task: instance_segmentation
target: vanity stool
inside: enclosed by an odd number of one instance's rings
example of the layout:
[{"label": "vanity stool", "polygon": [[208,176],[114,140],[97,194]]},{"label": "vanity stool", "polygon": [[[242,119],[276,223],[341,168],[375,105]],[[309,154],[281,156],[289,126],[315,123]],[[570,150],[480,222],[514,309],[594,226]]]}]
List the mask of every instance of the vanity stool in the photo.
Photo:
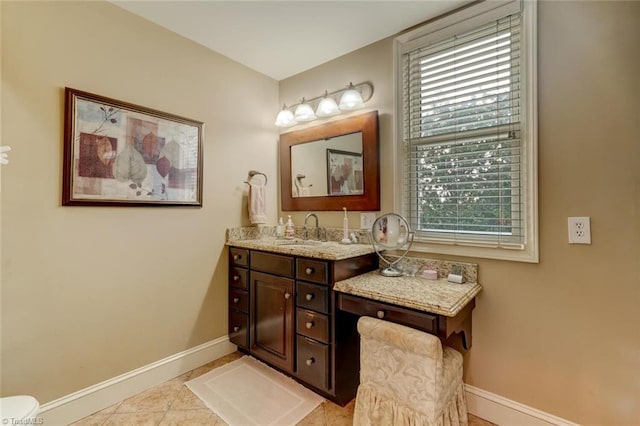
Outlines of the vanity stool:
[{"label": "vanity stool", "polygon": [[464,385],[462,380],[463,366],[463,358],[459,352],[449,347],[443,347],[438,337],[401,325],[364,316],[358,320],[357,328],[361,338],[360,361],[360,384],[357,391],[353,424],[357,426],[374,425],[467,425],[468,421]]}]

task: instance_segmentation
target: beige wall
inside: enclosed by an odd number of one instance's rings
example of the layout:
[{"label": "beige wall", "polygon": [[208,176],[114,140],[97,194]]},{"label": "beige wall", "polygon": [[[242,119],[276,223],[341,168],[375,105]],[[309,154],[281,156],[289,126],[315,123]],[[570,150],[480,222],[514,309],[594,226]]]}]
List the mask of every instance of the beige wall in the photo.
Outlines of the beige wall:
[{"label": "beige wall", "polygon": [[[465,258],[478,264],[483,288],[473,315],[474,341],[472,349],[465,353],[465,379],[466,383],[578,423],[605,425],[638,424],[640,414],[640,186],[640,2],[540,2],[538,40],[539,130],[540,264],[533,264]],[[279,83],[281,103],[330,91],[349,81],[372,81],[376,91],[367,108],[380,110],[382,211],[393,210],[392,165],[389,159],[392,152],[392,43],[389,38]],[[567,244],[567,216],[591,216],[593,245],[577,246]],[[322,213],[321,224],[340,226],[340,213]],[[357,213],[349,219],[359,223]],[[305,213],[295,213],[298,222]]]},{"label": "beige wall", "polygon": [[[247,224],[245,179],[250,168],[264,172],[270,177],[268,215],[273,224],[276,218],[277,132],[273,126],[274,112],[278,110],[278,82],[139,18],[107,2],[2,2],[2,144],[13,146],[9,166],[2,166],[2,343],[2,395],[25,393],[34,395],[43,403],[227,334],[227,259],[224,249],[225,228]],[[64,90],[65,85],[205,122],[203,204],[202,209],[156,208],[60,207]]]}]

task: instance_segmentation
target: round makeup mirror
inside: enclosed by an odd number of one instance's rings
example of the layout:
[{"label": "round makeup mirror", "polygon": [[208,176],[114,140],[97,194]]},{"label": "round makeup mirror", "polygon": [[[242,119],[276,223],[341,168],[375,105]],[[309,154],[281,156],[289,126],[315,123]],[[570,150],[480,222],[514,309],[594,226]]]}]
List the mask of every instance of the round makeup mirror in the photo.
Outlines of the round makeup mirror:
[{"label": "round makeup mirror", "polygon": [[[371,239],[373,247],[380,259],[384,261],[388,266],[380,271],[381,275],[392,277],[403,276],[402,272],[395,265],[404,258],[410,249],[413,241],[414,234],[411,230],[408,223],[405,218],[400,215],[393,213],[387,213],[377,218],[372,226],[371,235]],[[392,261],[386,258],[381,252],[381,250],[401,250],[405,249],[403,254],[396,259]]]}]

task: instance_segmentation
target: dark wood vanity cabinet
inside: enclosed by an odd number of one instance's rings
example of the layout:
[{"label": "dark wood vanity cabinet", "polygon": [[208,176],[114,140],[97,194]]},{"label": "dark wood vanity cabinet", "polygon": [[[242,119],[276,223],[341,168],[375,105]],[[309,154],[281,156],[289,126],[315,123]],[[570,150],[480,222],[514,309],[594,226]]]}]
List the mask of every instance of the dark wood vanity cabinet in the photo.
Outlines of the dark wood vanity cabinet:
[{"label": "dark wood vanity cabinet", "polygon": [[[337,315],[343,315],[336,310],[336,296],[332,290],[333,283],[377,268],[378,260],[375,253],[341,260],[322,260],[229,247],[229,338],[241,350],[290,375],[317,392],[342,405],[350,401],[355,394],[358,382],[358,368],[339,371],[342,364],[353,366],[353,361],[359,356],[354,323],[347,326],[342,321],[337,328]],[[354,321],[352,317],[345,321]]]}]

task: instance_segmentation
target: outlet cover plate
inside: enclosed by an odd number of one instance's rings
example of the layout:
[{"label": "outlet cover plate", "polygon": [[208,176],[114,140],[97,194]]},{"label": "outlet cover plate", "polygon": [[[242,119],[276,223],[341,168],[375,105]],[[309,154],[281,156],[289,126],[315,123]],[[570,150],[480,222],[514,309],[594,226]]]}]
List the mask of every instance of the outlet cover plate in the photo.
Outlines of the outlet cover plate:
[{"label": "outlet cover plate", "polygon": [[590,217],[568,217],[568,228],[569,244],[591,244],[590,221]]},{"label": "outlet cover plate", "polygon": [[376,218],[376,213],[370,212],[361,212],[360,217],[360,222],[361,220],[360,227],[362,229],[371,230],[374,222],[375,222]]}]

